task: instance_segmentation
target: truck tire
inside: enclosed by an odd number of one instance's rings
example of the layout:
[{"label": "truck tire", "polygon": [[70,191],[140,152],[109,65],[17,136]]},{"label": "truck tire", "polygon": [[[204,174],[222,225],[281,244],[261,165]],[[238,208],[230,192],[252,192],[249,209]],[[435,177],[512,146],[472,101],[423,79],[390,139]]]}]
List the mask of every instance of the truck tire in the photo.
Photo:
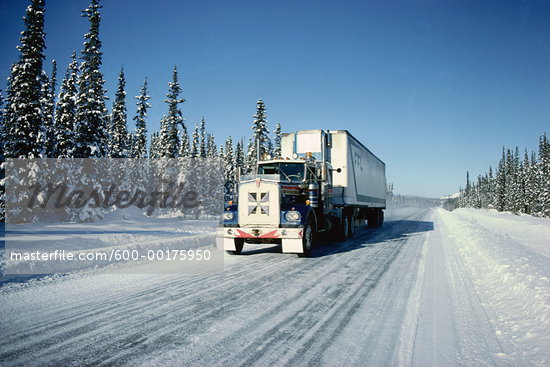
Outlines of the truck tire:
[{"label": "truck tire", "polygon": [[353,214],[351,214],[348,218],[348,234],[347,238],[352,238],[354,234],[355,230],[355,218]]},{"label": "truck tire", "polygon": [[311,250],[313,246],[315,235],[313,226],[308,222],[305,226],[303,230],[302,242],[303,246],[303,253],[299,253],[298,256],[301,257],[309,257],[311,254]]},{"label": "truck tire", "polygon": [[234,251],[227,251],[230,253],[234,255],[240,255],[243,249],[244,243],[244,238],[235,238],[234,241],[236,250]]},{"label": "truck tire", "polygon": [[348,238],[350,229],[349,216],[347,215],[343,215],[339,224],[336,230],[336,237],[337,241],[344,241]]},{"label": "truck tire", "polygon": [[371,228],[376,228],[380,226],[380,211],[379,209],[375,209],[371,211],[370,212],[368,216],[368,227]]}]

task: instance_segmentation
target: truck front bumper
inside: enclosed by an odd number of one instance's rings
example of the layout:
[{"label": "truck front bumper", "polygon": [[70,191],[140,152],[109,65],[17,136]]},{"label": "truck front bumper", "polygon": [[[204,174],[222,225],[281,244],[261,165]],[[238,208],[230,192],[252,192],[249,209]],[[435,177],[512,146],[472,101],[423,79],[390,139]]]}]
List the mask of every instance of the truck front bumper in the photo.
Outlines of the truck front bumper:
[{"label": "truck front bumper", "polygon": [[224,250],[229,251],[236,251],[235,242],[235,238],[242,238],[251,242],[257,241],[264,241],[269,242],[272,240],[280,240],[281,242],[283,253],[303,253],[303,244],[302,240],[303,228],[284,228],[262,227],[219,227],[217,235],[218,241],[222,241]]}]

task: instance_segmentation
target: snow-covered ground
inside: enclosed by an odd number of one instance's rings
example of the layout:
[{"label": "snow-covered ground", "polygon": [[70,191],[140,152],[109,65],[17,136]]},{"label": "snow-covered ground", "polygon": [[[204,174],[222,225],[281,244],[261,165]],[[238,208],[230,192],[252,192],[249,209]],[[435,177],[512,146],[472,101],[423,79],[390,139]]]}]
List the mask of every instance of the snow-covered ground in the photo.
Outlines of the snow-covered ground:
[{"label": "snow-covered ground", "polygon": [[420,366],[495,365],[550,366],[550,294],[550,220],[468,209],[455,210],[405,208],[388,211],[383,228],[359,230],[352,239],[344,243],[320,243],[310,259],[279,253],[277,247],[246,245],[242,256],[225,255],[224,272],[198,275],[108,274],[99,269],[3,285],[0,289],[0,360],[2,365],[74,365],[119,364],[152,366],[163,365],[335,365],[380,366],[385,365]]},{"label": "snow-covered ground", "polygon": [[[0,278],[0,283],[20,278],[19,274],[34,274],[88,271],[92,268],[102,268],[102,272],[128,273],[132,274],[147,273],[184,273],[209,272],[223,270],[223,250],[216,248],[215,234],[219,219],[189,219],[179,216],[149,218],[138,209],[133,207],[107,214],[103,221],[83,223],[38,224],[34,223],[27,224],[7,225],[5,238],[7,262],[4,271],[8,274]],[[168,256],[179,255],[179,251],[198,250],[208,249],[211,258],[207,262],[167,260]],[[36,258],[12,261],[12,252],[20,254],[32,254],[38,250],[40,254],[59,255],[55,258]],[[65,259],[60,260],[60,251],[74,255],[73,261]],[[78,255],[84,256],[84,260],[77,260]],[[161,257],[162,261],[150,261]],[[106,258],[98,258],[103,254]]]}]

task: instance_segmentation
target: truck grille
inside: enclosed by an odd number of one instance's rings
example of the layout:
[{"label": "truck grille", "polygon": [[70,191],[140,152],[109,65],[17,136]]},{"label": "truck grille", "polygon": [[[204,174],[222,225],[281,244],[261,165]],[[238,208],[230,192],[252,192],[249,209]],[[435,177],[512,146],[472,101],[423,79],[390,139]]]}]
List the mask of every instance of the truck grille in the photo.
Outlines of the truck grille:
[{"label": "truck grille", "polygon": [[265,215],[269,215],[269,192],[265,192],[261,193],[248,193],[248,215],[256,214]]},{"label": "truck grille", "polygon": [[280,222],[280,191],[277,182],[270,182],[262,180],[258,180],[258,182],[244,182],[239,185],[239,200],[238,211],[239,225],[246,227],[277,227]]}]

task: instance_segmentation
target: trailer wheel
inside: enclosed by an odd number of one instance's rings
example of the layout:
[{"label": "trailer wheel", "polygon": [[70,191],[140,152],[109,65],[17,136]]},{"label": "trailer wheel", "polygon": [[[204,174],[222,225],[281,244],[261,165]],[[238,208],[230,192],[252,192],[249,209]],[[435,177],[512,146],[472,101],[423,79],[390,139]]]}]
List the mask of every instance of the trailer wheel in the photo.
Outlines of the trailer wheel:
[{"label": "trailer wheel", "polygon": [[355,218],[353,214],[352,213],[349,217],[348,222],[349,220],[348,229],[348,238],[352,238],[355,231]]},{"label": "trailer wheel", "polygon": [[244,243],[244,238],[235,238],[234,241],[236,250],[234,251],[227,251],[234,255],[240,255],[243,249]]},{"label": "trailer wheel", "polygon": [[301,257],[309,257],[311,254],[311,250],[313,246],[314,240],[314,231],[312,225],[308,222],[305,226],[303,230],[302,245],[303,243],[303,253],[299,253],[298,256]]},{"label": "trailer wheel", "polygon": [[368,227],[371,228],[376,228],[380,226],[380,215],[379,210],[373,209],[372,208],[370,212],[369,212],[367,220],[368,220]]}]

